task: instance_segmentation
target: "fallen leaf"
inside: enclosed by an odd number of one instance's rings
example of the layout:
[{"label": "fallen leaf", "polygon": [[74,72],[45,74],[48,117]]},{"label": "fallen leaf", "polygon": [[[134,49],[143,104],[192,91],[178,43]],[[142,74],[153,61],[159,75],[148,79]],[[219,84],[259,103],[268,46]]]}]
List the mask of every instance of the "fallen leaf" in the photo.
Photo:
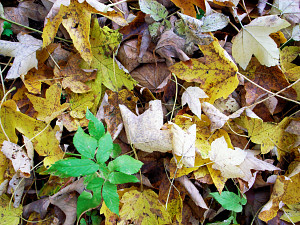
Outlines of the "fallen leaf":
[{"label": "fallen leaf", "polygon": [[300,9],[300,1],[298,0],[275,0],[272,5],[272,7],[270,11],[270,14],[275,15],[279,15],[281,16],[293,25],[298,24],[299,24],[300,20],[300,15],[299,17]]},{"label": "fallen leaf", "polygon": [[236,74],[238,69],[231,59],[227,58],[227,54],[224,49],[220,46],[217,40],[214,40],[210,45],[206,46],[199,46],[200,50],[204,53],[204,57],[199,59],[191,59],[193,65],[193,69],[189,68],[181,62],[177,63],[169,68],[177,77],[178,77],[189,82],[195,82],[200,83],[200,87],[210,98],[208,102],[213,103],[217,99],[221,97],[226,98],[235,90],[239,82]]},{"label": "fallen leaf", "polygon": [[83,83],[96,78],[96,70],[84,70],[79,67],[81,59],[79,55],[75,54],[70,56],[68,61],[66,65],[64,66],[60,66],[60,69],[57,67],[54,68],[54,74],[55,78],[61,79],[62,86],[64,89],[69,88],[72,92],[77,93],[84,93],[90,91],[90,86],[89,88],[85,83]]},{"label": "fallen leaf", "polygon": [[275,42],[269,36],[270,33],[273,33],[290,25],[288,22],[276,16],[273,15],[269,16],[265,16],[256,18],[247,25],[236,35],[232,41],[232,54],[237,63],[245,70],[247,66],[250,61],[253,54],[255,55],[258,60],[262,65],[268,66],[276,66],[279,62],[279,50]]},{"label": "fallen leaf", "polygon": [[172,150],[172,139],[169,130],[160,130],[163,125],[163,113],[161,104],[160,100],[149,101],[149,109],[142,114],[138,116],[131,112],[127,107],[123,105],[119,105],[122,116],[127,138],[129,143],[133,144],[137,149],[148,152],[158,151],[162,152],[166,152]]},{"label": "fallen leaf", "polygon": [[207,116],[210,119],[211,123],[210,130],[212,134],[216,129],[219,129],[223,127],[225,123],[229,120],[229,117],[224,114],[218,110],[215,106],[207,102],[203,102],[202,105],[202,109],[203,111]]},{"label": "fallen leaf", "polygon": [[4,225],[18,224],[20,220],[20,218],[22,214],[23,209],[21,205],[17,208],[12,207],[10,203],[10,197],[9,197],[5,194],[4,194],[0,196],[1,201],[0,202],[0,215],[1,223]]},{"label": "fallen leaf", "polygon": [[16,172],[16,175],[15,173],[9,183],[7,190],[8,195],[9,194],[12,194],[14,198],[14,205],[13,203],[14,208],[18,208],[20,205],[24,191],[25,187],[25,179],[27,178],[20,177]]},{"label": "fallen leaf", "polygon": [[69,108],[69,104],[68,103],[60,104],[61,92],[61,88],[57,85],[59,84],[54,84],[47,89],[46,94],[46,98],[43,98],[39,97],[29,94],[27,94],[27,96],[33,104],[34,108],[38,113],[37,119],[44,121],[47,123],[49,123],[55,118],[67,109]]},{"label": "fallen leaf", "polygon": [[233,7],[237,6],[240,0],[207,0],[210,2],[214,2],[216,4],[221,5],[219,6]]},{"label": "fallen leaf", "polygon": [[300,78],[299,76],[300,70],[300,66],[292,62],[298,57],[298,56],[300,52],[300,47],[296,46],[288,46],[284,48],[283,48],[280,53],[280,57],[281,67],[284,73],[289,80],[294,81],[295,81]]},{"label": "fallen leaf", "polygon": [[171,0],[174,4],[182,10],[182,14],[183,13],[186,15],[196,18],[196,12],[194,4],[200,8],[205,12],[206,8],[205,5],[205,1],[203,0],[197,1],[199,0],[189,0],[185,1],[175,0]]},{"label": "fallen leaf", "polygon": [[145,13],[150,15],[155,21],[159,21],[166,18],[168,14],[168,12],[166,8],[163,5],[156,1],[146,0],[139,0],[139,2],[140,10]]},{"label": "fallen leaf", "polygon": [[173,154],[178,155],[176,156],[181,156],[181,160],[180,158],[181,163],[187,167],[194,167],[195,161],[195,150],[196,130],[196,125],[194,124],[187,129],[186,131],[182,130],[179,126],[175,124],[170,122],[171,126],[172,124],[171,130],[172,138],[173,150]]},{"label": "fallen leaf", "polygon": [[198,87],[188,87],[184,92],[182,95],[182,106],[183,106],[187,103],[192,112],[200,119],[201,119],[201,104],[199,98],[208,98],[208,97],[202,89]]},{"label": "fallen leaf", "polygon": [[170,224],[171,220],[170,216],[162,204],[158,201],[158,195],[154,191],[150,190],[144,190],[142,193],[136,190],[132,190],[125,193],[122,197],[120,201],[123,205],[120,211],[120,219],[122,223],[126,223],[128,221],[133,221],[138,224],[144,225],[149,224]]},{"label": "fallen leaf", "polygon": [[36,56],[36,51],[42,47],[42,41],[35,38],[27,34],[18,33],[17,37],[20,42],[12,42],[8,41],[0,40],[0,54],[7,56],[15,57],[12,67],[9,70],[7,74],[6,79],[16,79],[22,75],[26,75],[29,70],[33,68],[37,69],[38,63]]}]

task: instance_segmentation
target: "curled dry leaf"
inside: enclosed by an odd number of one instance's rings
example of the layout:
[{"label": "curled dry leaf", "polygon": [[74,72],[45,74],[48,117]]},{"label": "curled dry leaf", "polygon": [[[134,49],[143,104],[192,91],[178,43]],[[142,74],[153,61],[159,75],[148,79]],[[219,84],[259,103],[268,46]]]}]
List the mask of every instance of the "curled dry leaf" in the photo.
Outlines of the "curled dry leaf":
[{"label": "curled dry leaf", "polygon": [[166,152],[172,150],[172,139],[169,130],[161,130],[163,123],[163,113],[161,104],[160,100],[149,101],[149,108],[142,114],[138,116],[131,112],[127,107],[123,105],[119,105],[122,116],[125,129],[127,137],[129,143],[133,144],[137,148],[146,152],[151,152],[155,151]]}]

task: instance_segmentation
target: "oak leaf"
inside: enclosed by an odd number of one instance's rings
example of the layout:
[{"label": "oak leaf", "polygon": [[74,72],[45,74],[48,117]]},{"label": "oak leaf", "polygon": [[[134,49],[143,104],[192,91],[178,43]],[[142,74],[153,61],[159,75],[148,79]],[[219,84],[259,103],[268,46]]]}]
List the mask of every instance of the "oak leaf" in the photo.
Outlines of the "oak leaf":
[{"label": "oak leaf", "polygon": [[26,75],[29,70],[33,68],[37,69],[38,63],[36,56],[36,51],[42,47],[42,41],[35,38],[27,34],[18,33],[17,37],[20,42],[12,42],[8,41],[0,40],[0,53],[6,56],[15,57],[13,65],[9,70],[6,77],[8,79],[16,79],[22,75]]},{"label": "oak leaf", "polygon": [[27,94],[27,96],[33,104],[34,108],[38,113],[37,119],[44,121],[47,123],[49,123],[55,118],[68,108],[69,108],[69,104],[68,103],[60,104],[61,92],[61,88],[57,85],[59,84],[54,84],[47,89],[46,94],[46,98],[43,98],[39,97],[29,94]]},{"label": "oak leaf", "polygon": [[232,41],[232,54],[237,63],[245,70],[247,66],[251,59],[252,55],[255,55],[259,62],[263,65],[270,66],[276,66],[279,62],[279,50],[276,44],[268,34],[276,32],[279,30],[288,27],[290,24],[285,20],[273,15],[269,16],[258,17],[249,23],[249,24],[244,26],[240,32],[236,35]]},{"label": "oak leaf", "polygon": [[238,69],[225,50],[221,47],[216,39],[212,43],[206,46],[199,46],[200,50],[203,52],[204,56],[203,58],[195,59],[191,59],[193,65],[193,69],[188,68],[184,63],[180,62],[170,67],[170,70],[178,77],[189,82],[195,82],[200,83],[200,88],[210,97],[208,102],[213,103],[217,99],[221,97],[226,98],[235,90],[239,82],[236,74]]}]

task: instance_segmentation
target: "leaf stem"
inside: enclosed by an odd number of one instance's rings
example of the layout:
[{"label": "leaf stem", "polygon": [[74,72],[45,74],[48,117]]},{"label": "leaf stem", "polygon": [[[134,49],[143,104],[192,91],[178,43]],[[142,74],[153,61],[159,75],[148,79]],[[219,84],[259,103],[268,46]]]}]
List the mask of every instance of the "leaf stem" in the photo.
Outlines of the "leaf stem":
[{"label": "leaf stem", "polygon": [[171,115],[170,118],[170,122],[172,120],[174,112],[177,99],[178,91],[178,83],[176,75],[173,73],[172,74],[173,78],[174,77],[176,85],[175,96],[174,102]]}]

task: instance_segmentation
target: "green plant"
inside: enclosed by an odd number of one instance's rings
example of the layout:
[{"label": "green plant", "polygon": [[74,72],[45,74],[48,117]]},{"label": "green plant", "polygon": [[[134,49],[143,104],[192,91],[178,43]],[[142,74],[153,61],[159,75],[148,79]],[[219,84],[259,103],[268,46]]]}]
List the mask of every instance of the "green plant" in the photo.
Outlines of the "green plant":
[{"label": "green plant", "polygon": [[210,193],[211,196],[216,199],[217,202],[221,204],[224,209],[232,211],[231,212],[231,214],[229,218],[221,222],[210,223],[210,225],[216,224],[221,225],[237,224],[236,217],[236,213],[241,212],[242,212],[243,207],[241,207],[247,203],[247,199],[242,196],[241,196],[229,191],[223,191],[220,195],[219,192],[214,192]]},{"label": "green plant", "polygon": [[12,26],[11,23],[10,23],[6,21],[4,21],[3,26],[3,30],[2,35],[9,36],[11,36],[13,33],[11,29]]},{"label": "green plant", "polygon": [[[143,164],[143,163],[127,155],[123,155],[119,156],[121,152],[120,146],[113,143],[111,136],[105,129],[102,123],[87,109],[86,117],[89,121],[88,128],[89,134],[86,134],[80,126],[72,139],[75,147],[80,154],[81,158],[77,158],[71,157],[57,161],[46,172],[61,177],[79,177],[84,176],[84,182],[88,191],[83,191],[78,198],[77,205],[77,217],[79,218],[82,213],[92,208],[99,206],[102,198],[109,209],[114,213],[119,214],[119,198],[116,185],[131,182],[139,182],[139,180],[131,174],[137,173]],[[110,157],[113,159],[107,163]]]}]

